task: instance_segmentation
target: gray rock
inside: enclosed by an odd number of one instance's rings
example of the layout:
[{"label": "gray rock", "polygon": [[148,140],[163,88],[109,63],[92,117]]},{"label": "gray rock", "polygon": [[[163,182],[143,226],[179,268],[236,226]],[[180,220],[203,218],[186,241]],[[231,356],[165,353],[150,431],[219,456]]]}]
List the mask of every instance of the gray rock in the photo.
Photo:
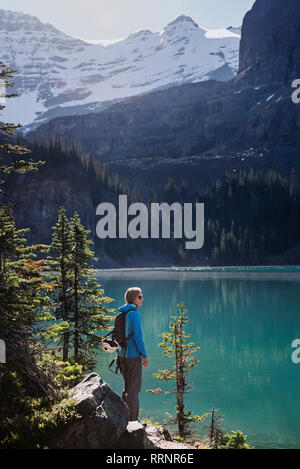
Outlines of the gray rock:
[{"label": "gray rock", "polygon": [[158,428],[153,426],[150,426],[146,428],[148,443],[152,447],[150,448],[159,449],[194,449],[196,448],[191,445],[186,443],[182,443],[175,441],[167,441],[164,437],[165,430],[162,430]]},{"label": "gray rock", "polygon": [[146,428],[147,436],[149,442],[155,449],[160,448],[160,443],[163,437],[162,434],[161,430],[159,428],[152,426],[148,427]]},{"label": "gray rock", "polygon": [[81,415],[85,415],[90,413],[90,411],[95,411],[97,407],[101,404],[104,398],[112,389],[95,373],[91,373],[81,382],[71,390],[70,395],[72,397],[77,401],[78,410]]},{"label": "gray rock", "polygon": [[154,449],[158,447],[148,438],[147,430],[140,422],[136,421],[130,421],[127,426],[126,432],[122,436],[120,439],[120,449]]},{"label": "gray rock", "polygon": [[129,411],[127,406],[118,394],[113,391],[107,383],[102,380],[96,373],[92,373],[74,388],[70,391],[70,396],[76,400],[78,412],[82,415],[82,418],[77,420],[69,426],[55,446],[59,448],[70,449],[101,449],[118,448],[121,436],[126,432],[129,416]]},{"label": "gray rock", "polygon": [[76,400],[78,412],[80,413],[81,417],[69,425],[54,446],[55,448],[66,449],[142,449],[173,448],[182,448],[177,442],[171,443],[165,441],[162,432],[158,429],[154,427],[146,427],[138,421],[128,421],[129,417],[129,411],[127,406],[118,394],[114,392],[106,382],[96,373],[92,373],[70,391],[70,397]]},{"label": "gray rock", "polygon": [[54,448],[63,449],[177,449],[184,449],[189,448],[193,449],[192,445],[187,445],[173,441],[166,441],[164,437],[164,432],[154,426],[146,427],[138,421],[128,421],[129,417],[129,412],[128,408],[119,395],[115,393],[105,381],[96,373],[92,373],[70,391],[70,396],[76,400],[78,412],[81,414],[81,417],[69,425],[53,446]]}]

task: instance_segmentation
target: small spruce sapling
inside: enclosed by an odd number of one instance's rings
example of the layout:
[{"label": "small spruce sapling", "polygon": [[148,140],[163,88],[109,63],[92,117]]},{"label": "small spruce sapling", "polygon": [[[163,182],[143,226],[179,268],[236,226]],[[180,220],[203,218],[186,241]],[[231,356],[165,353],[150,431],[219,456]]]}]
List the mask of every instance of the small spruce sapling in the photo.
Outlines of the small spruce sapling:
[{"label": "small spruce sapling", "polygon": [[[190,434],[190,424],[194,422],[202,422],[209,414],[206,413],[201,416],[192,414],[192,412],[185,410],[184,396],[191,389],[188,383],[188,375],[191,369],[200,362],[194,355],[201,347],[194,347],[194,343],[185,341],[191,336],[184,331],[184,326],[188,323],[189,319],[186,314],[187,310],[184,307],[183,301],[177,305],[180,312],[178,316],[172,316],[169,326],[171,332],[165,332],[161,334],[163,340],[159,345],[163,350],[163,356],[174,359],[174,367],[170,370],[167,369],[163,370],[159,369],[158,372],[152,375],[157,379],[168,381],[175,381],[176,385],[175,390],[172,392],[176,394],[176,417],[174,419],[178,426],[178,433],[180,438],[184,438]],[[164,391],[160,388],[146,391],[155,394],[171,394],[171,391]]]}]

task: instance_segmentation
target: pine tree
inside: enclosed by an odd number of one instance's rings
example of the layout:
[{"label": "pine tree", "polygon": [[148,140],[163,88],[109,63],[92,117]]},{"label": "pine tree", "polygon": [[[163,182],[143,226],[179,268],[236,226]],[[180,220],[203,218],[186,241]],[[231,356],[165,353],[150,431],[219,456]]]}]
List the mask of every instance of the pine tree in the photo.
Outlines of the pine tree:
[{"label": "pine tree", "polygon": [[3,376],[11,371],[15,372],[22,377],[35,393],[49,394],[54,393],[54,384],[51,379],[38,364],[40,352],[36,338],[37,324],[44,320],[49,318],[42,310],[48,305],[47,286],[43,274],[44,260],[36,260],[36,252],[46,247],[40,246],[26,246],[24,235],[28,229],[16,230],[11,207],[1,207],[0,213],[0,337],[5,341],[7,352],[7,364],[1,367],[0,380],[0,388]]},{"label": "pine tree", "polygon": [[76,212],[69,221],[66,215],[65,208],[61,207],[59,211],[57,224],[53,227],[53,235],[51,247],[51,256],[48,257],[49,267],[51,271],[50,278],[50,283],[52,290],[51,296],[53,300],[56,321],[52,325],[46,335],[56,341],[62,350],[62,360],[81,364],[87,369],[91,369],[95,363],[94,356],[95,350],[99,347],[101,340],[100,331],[108,327],[113,310],[106,307],[107,303],[112,302],[111,298],[103,296],[104,292],[97,281],[93,276],[92,264],[97,260],[90,248],[92,241],[87,238],[90,232],[83,227],[79,216]]},{"label": "pine tree", "polygon": [[210,412],[210,417],[211,415],[210,423],[205,427],[209,430],[209,434],[210,444],[212,448],[216,449],[222,444],[222,440],[224,433],[222,429],[223,415],[217,413],[217,409],[213,408],[212,408]]},{"label": "pine tree", "polygon": [[[53,373],[44,364],[45,351],[39,339],[39,334],[43,329],[42,325],[53,318],[48,311],[49,305],[48,293],[51,286],[45,274],[45,262],[39,255],[49,249],[44,245],[28,246],[25,235],[28,229],[16,230],[11,202],[1,187],[0,224],[0,336],[6,346],[6,364],[0,364],[0,444],[1,448],[37,447],[49,444],[49,438],[44,438],[42,443],[40,437],[48,423],[49,431],[63,420],[68,423],[71,412],[74,417],[74,405],[66,402],[54,416],[51,406],[59,397],[59,391],[54,374],[64,375],[64,370],[52,359]],[[30,170],[35,170],[43,163],[22,160],[19,155],[30,152],[25,148],[13,143],[12,137],[19,126],[9,123],[0,126],[0,158],[3,164],[0,168],[1,178],[12,172],[24,173]],[[0,78],[6,81],[6,86],[13,86],[8,81],[14,71],[0,63]],[[12,97],[16,94],[8,95],[3,92],[2,97]],[[47,411],[50,419],[45,424]],[[10,154],[14,154],[14,158],[9,161]]]},{"label": "pine tree", "polygon": [[52,272],[51,279],[53,306],[56,320],[62,321],[59,326],[55,325],[55,331],[62,337],[57,341],[62,344],[62,357],[65,362],[69,357],[70,339],[69,322],[72,312],[72,283],[70,269],[71,271],[71,239],[70,224],[65,212],[65,208],[61,207],[59,210],[57,223],[53,228],[52,242],[50,247],[51,255],[48,259],[50,268]]},{"label": "pine tree", "polygon": [[[174,368],[170,370],[167,369],[163,370],[159,369],[158,372],[152,375],[157,379],[167,381],[171,380],[176,382],[176,387],[174,392],[176,393],[176,415],[175,422],[177,422],[179,436],[183,438],[189,435],[190,431],[189,427],[192,422],[201,422],[208,414],[203,414],[202,416],[194,415],[189,411],[185,411],[184,395],[189,391],[190,387],[188,384],[188,375],[190,370],[200,362],[193,356],[201,347],[194,347],[194,343],[186,343],[186,340],[191,336],[184,331],[184,326],[188,323],[189,319],[186,314],[187,310],[184,307],[184,302],[177,304],[180,312],[178,316],[172,316],[169,326],[171,332],[165,332],[160,335],[164,339],[159,345],[163,350],[163,356],[174,359]],[[148,390],[148,392],[157,393],[170,394],[169,391],[164,392],[159,388],[152,390]]]},{"label": "pine tree", "polygon": [[70,222],[71,230],[71,267],[72,289],[73,299],[72,303],[73,309],[72,326],[73,330],[74,360],[90,369],[95,363],[94,357],[95,349],[99,347],[101,338],[98,333],[108,327],[109,323],[112,319],[113,310],[104,306],[113,300],[111,298],[103,296],[104,291],[100,287],[99,283],[93,276],[92,264],[96,259],[93,252],[90,248],[92,241],[87,238],[91,231],[84,229],[79,216],[76,211]]},{"label": "pine tree", "polygon": [[[43,274],[44,264],[43,260],[36,261],[36,254],[47,247],[41,245],[33,246],[26,246],[26,240],[24,236],[28,229],[17,230],[15,226],[12,208],[12,204],[4,190],[0,189],[1,202],[0,209],[0,338],[6,342],[7,364],[0,368],[0,387],[3,378],[11,372],[16,373],[32,388],[34,392],[47,395],[54,393],[53,381],[38,364],[38,360],[40,352],[36,337],[36,323],[48,317],[42,312],[47,303],[47,287]],[[7,123],[0,126],[0,159],[3,163],[0,168],[1,177],[0,185],[4,183],[2,177],[12,172],[24,173],[31,170],[37,170],[42,162],[25,161],[18,156],[29,152],[28,148],[12,143],[12,138],[20,124]],[[4,63],[0,62],[0,77],[6,88],[14,86],[10,81],[16,71],[7,67]],[[17,96],[16,92],[9,94],[2,88],[0,96],[8,99]],[[4,109],[5,105],[0,105],[0,110]],[[14,154],[12,161],[7,159]]]}]

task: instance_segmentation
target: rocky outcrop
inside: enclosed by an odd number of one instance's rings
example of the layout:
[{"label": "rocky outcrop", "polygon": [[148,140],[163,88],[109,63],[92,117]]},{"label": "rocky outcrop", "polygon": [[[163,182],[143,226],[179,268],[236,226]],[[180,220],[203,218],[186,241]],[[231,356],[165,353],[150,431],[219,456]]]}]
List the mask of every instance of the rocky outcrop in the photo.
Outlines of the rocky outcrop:
[{"label": "rocky outcrop", "polygon": [[61,439],[58,446],[64,448],[80,449],[84,448],[88,449],[103,448],[114,448],[120,437],[126,429],[129,414],[128,409],[124,402],[119,398],[99,376],[94,373],[85,378],[82,382],[73,389],[70,395],[77,401],[78,412],[82,415],[81,419],[72,425]]},{"label": "rocky outcrop", "polygon": [[293,79],[300,78],[300,30],[299,26],[300,18],[300,5],[299,0],[256,0],[251,10],[245,15],[242,28],[242,34],[240,46],[240,59],[239,74],[244,74],[243,81],[246,84],[258,84],[283,83],[290,86]]},{"label": "rocky outcrop", "polygon": [[185,445],[175,442],[168,442],[164,440],[162,432],[154,427],[145,428],[146,426],[137,421],[128,422],[129,416],[129,411],[127,406],[118,394],[113,391],[107,383],[103,381],[101,377],[95,373],[92,373],[70,391],[70,395],[77,403],[77,409],[81,417],[74,422],[68,427],[57,441],[54,447],[60,449],[146,449],[169,448],[193,448],[189,445]]},{"label": "rocky outcrop", "polygon": [[127,406],[123,401],[95,372],[89,375],[70,392],[70,396],[77,401],[77,410],[82,417],[73,423],[62,436],[57,443],[57,448],[72,449],[80,449],[117,448],[121,437],[126,431],[129,418],[129,411]]}]

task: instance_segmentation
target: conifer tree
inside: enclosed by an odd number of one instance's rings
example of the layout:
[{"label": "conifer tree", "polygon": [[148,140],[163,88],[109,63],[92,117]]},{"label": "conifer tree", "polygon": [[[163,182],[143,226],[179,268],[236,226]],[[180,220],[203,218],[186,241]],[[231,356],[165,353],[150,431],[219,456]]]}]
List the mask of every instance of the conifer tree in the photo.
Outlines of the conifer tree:
[{"label": "conifer tree", "polygon": [[96,260],[93,252],[90,248],[92,241],[87,238],[90,232],[83,227],[79,216],[76,212],[70,221],[63,206],[59,211],[57,224],[53,227],[53,235],[51,247],[51,254],[48,258],[50,273],[50,283],[55,315],[55,321],[45,336],[56,341],[62,350],[62,360],[82,364],[87,369],[91,369],[95,363],[94,356],[95,349],[100,346],[101,338],[99,332],[107,327],[112,318],[110,314],[114,311],[105,306],[111,299],[102,295],[105,293],[93,275],[92,265]]},{"label": "conifer tree", "polygon": [[210,422],[206,427],[209,431],[209,436],[210,444],[212,448],[217,449],[221,444],[224,433],[221,427],[222,427],[223,423],[223,415],[218,413],[217,414],[217,409],[213,408],[210,411]]},{"label": "conifer tree", "polygon": [[37,363],[39,356],[39,348],[36,339],[36,327],[39,322],[49,318],[42,310],[48,304],[47,287],[43,274],[44,260],[36,260],[36,252],[41,250],[44,246],[26,246],[25,234],[28,229],[16,230],[11,208],[7,206],[0,208],[0,332],[0,336],[5,342],[7,350],[7,364],[1,368],[0,379],[0,389],[1,387],[1,375],[10,371],[17,372],[32,388],[34,392],[45,394],[54,393],[54,386],[51,379]]},{"label": "conifer tree", "polygon": [[[174,359],[174,367],[170,370],[167,369],[163,370],[159,369],[158,372],[152,375],[157,379],[167,381],[175,381],[176,385],[175,391],[176,395],[176,416],[175,420],[177,423],[179,436],[183,438],[189,435],[190,431],[189,427],[191,422],[201,422],[208,414],[203,414],[202,416],[194,415],[189,411],[185,411],[184,395],[189,391],[190,387],[188,384],[188,375],[190,370],[200,362],[193,356],[201,347],[194,347],[194,343],[186,343],[186,340],[191,336],[184,331],[184,326],[188,323],[189,319],[186,314],[187,310],[184,307],[184,303],[182,302],[177,305],[179,309],[179,316],[172,316],[169,326],[171,332],[165,332],[160,335],[164,339],[159,345],[163,350],[163,356]],[[169,391],[163,392],[160,387],[154,390],[148,390],[148,392],[157,393],[170,394]]]},{"label": "conifer tree", "polygon": [[113,310],[105,307],[113,299],[103,296],[104,291],[100,287],[99,283],[93,276],[94,272],[92,266],[96,259],[93,252],[90,248],[92,241],[88,239],[90,231],[85,229],[82,225],[79,215],[76,211],[70,222],[71,230],[71,267],[72,289],[73,298],[72,302],[73,310],[72,324],[74,353],[74,360],[90,369],[94,364],[94,353],[96,348],[100,346],[100,339],[99,332],[107,328],[112,318]]},{"label": "conifer tree", "polygon": [[69,321],[71,319],[72,307],[72,288],[70,256],[71,254],[71,239],[70,224],[65,212],[65,208],[61,207],[59,210],[57,223],[53,228],[52,242],[50,247],[51,255],[48,259],[50,268],[52,272],[51,280],[53,304],[56,319],[62,321],[59,326],[55,325],[55,329],[58,335],[61,333],[61,340],[57,341],[62,344],[62,355],[63,361],[67,361],[69,357],[70,340]]},{"label": "conifer tree", "polygon": [[[17,230],[15,226],[12,208],[12,202],[4,190],[0,187],[0,329],[0,338],[5,341],[7,354],[7,364],[0,368],[0,389],[2,378],[11,372],[16,373],[33,388],[34,392],[45,394],[54,393],[54,387],[51,379],[38,364],[37,356],[40,351],[36,339],[36,332],[35,325],[43,319],[47,319],[43,312],[43,308],[47,303],[48,299],[46,294],[47,288],[43,274],[44,264],[43,260],[36,261],[36,253],[46,247],[41,245],[33,246],[26,246],[26,240],[24,236],[28,229]],[[12,138],[21,124],[8,123],[0,125],[0,159],[3,163],[0,168],[0,186],[4,183],[3,176],[12,172],[24,173],[31,170],[37,170],[42,163],[22,160],[19,155],[29,153],[29,150],[13,142]],[[0,77],[2,85],[0,92],[2,98],[11,98],[18,95],[15,93],[7,94],[6,89],[14,85],[10,80],[16,71],[8,67],[0,61]],[[1,104],[0,110],[4,109],[5,105]],[[8,159],[11,155],[15,155],[12,159]]]}]

